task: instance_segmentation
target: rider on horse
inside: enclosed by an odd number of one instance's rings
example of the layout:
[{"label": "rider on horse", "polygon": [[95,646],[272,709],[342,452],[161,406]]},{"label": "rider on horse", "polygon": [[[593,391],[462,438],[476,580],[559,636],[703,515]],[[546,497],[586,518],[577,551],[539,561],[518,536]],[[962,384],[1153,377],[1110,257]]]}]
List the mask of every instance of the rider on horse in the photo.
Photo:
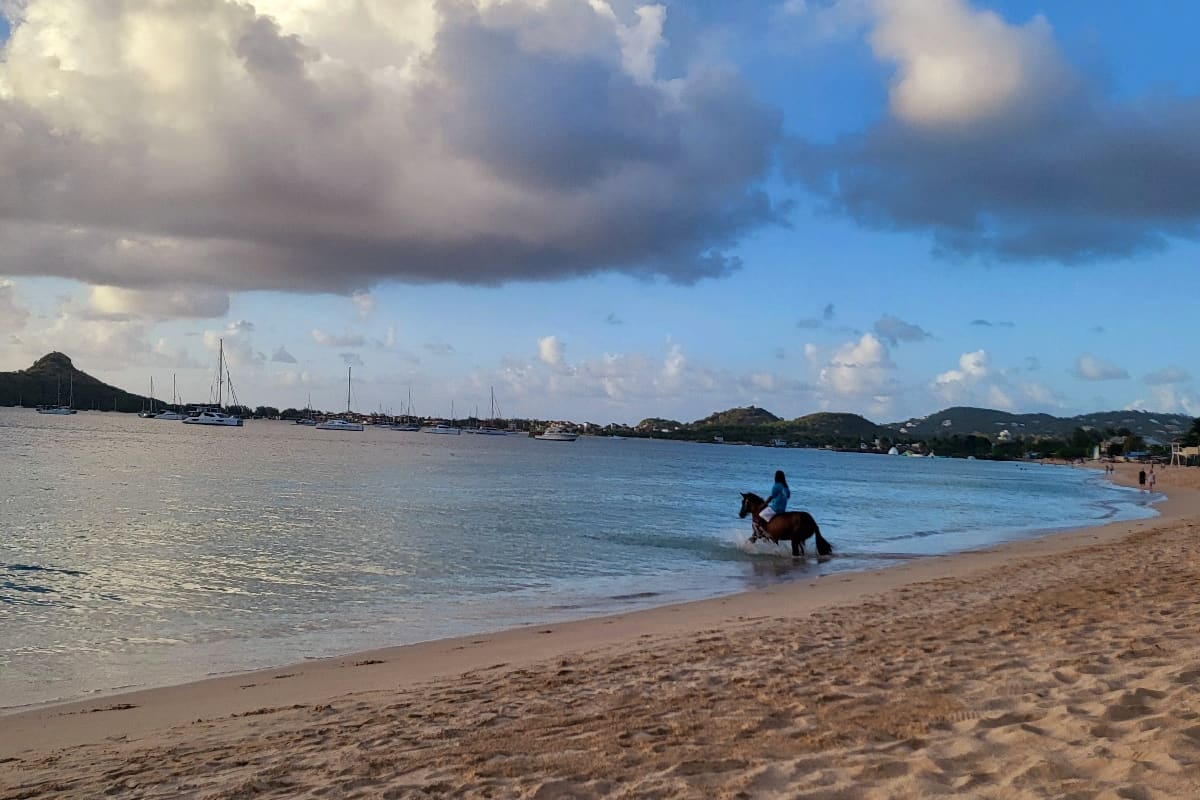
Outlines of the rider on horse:
[{"label": "rider on horse", "polygon": [[754,532],[762,536],[762,529],[758,522],[760,518],[763,525],[770,521],[775,515],[786,512],[788,501],[790,497],[790,490],[783,470],[776,470],[774,478],[774,484],[768,497],[767,504],[756,516],[754,522]]}]

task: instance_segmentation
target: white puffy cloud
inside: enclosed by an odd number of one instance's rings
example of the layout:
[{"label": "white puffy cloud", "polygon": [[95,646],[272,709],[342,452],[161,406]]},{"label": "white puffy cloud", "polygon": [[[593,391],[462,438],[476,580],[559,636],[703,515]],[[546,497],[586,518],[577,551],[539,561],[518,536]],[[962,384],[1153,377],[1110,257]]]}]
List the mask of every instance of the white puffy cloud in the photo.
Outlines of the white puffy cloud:
[{"label": "white puffy cloud", "polygon": [[364,362],[358,354],[351,352],[347,352],[339,354],[344,363],[349,366],[364,366]]},{"label": "white puffy cloud", "polygon": [[102,285],[90,288],[88,301],[91,308],[96,314],[114,318],[132,318],[139,317],[163,319],[191,318],[196,319],[216,318],[228,313],[230,302],[229,296],[226,292],[197,288],[170,290],[138,290]]},{"label": "white puffy cloud", "polygon": [[576,0],[409,0],[405,2],[326,0],[26,0],[0,53],[0,247],[7,272],[58,276],[127,289],[202,286],[224,290],[266,289],[349,292],[386,279],[490,284],[618,270],[688,283],[738,267],[730,252],[740,235],[777,218],[761,185],[781,136],[781,115],[758,102],[734,67],[695,54],[668,76],[658,75],[657,55],[665,45],[663,6]]},{"label": "white puffy cloud", "polygon": [[1045,103],[1071,82],[1070,72],[1059,56],[1048,22],[1040,15],[1023,26],[1010,25],[993,12],[973,9],[961,0],[877,0],[878,18],[869,40],[878,57],[897,63],[898,70],[889,92],[893,114],[908,124],[937,126],[970,124],[1026,111],[1030,103]]},{"label": "white puffy cloud", "polygon": [[[876,398],[878,403],[895,394],[897,389],[893,375],[896,367],[884,342],[872,333],[865,333],[855,341],[847,342],[836,348],[824,364],[820,365],[818,376],[819,386],[826,395],[826,405],[848,399]],[[810,359],[820,359],[819,350],[806,345],[805,352]]]},{"label": "white puffy cloud", "polygon": [[551,366],[558,367],[564,366],[564,356],[565,344],[561,343],[555,335],[543,337],[538,340],[538,351],[539,359],[544,363]]},{"label": "white puffy cloud", "polygon": [[1088,352],[1078,357],[1073,373],[1078,378],[1091,381],[1119,380],[1129,378],[1127,370],[1093,355]]},{"label": "white puffy cloud", "polygon": [[1062,406],[1061,399],[1051,388],[1040,382],[1013,378],[1010,373],[1020,374],[1020,370],[1005,370],[994,367],[989,353],[983,349],[960,354],[957,367],[938,374],[932,382],[930,388],[934,399],[944,403],[959,405],[966,404],[1013,411],[1020,406],[1031,404],[1043,408]]},{"label": "white puffy cloud", "polygon": [[1195,417],[1200,416],[1200,394],[1193,390],[1184,388],[1173,384],[1161,384],[1150,387],[1150,397],[1139,398],[1128,405],[1127,409],[1171,413],[1182,413]]},{"label": "white puffy cloud", "polygon": [[356,291],[351,295],[351,300],[361,317],[368,317],[375,310],[377,303],[376,299],[371,293],[363,291]]}]

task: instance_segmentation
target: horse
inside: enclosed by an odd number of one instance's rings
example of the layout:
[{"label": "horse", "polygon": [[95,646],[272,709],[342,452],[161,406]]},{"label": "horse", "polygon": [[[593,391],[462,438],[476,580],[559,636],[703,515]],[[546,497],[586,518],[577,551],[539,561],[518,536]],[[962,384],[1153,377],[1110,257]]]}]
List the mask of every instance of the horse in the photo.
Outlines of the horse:
[{"label": "horse", "polygon": [[804,555],[804,541],[810,536],[814,535],[818,554],[826,557],[834,552],[832,546],[821,534],[815,519],[807,512],[802,511],[786,512],[775,515],[772,519],[764,523],[758,513],[768,505],[764,499],[753,493],[742,493],[742,503],[738,518],[744,518],[748,515],[753,515],[754,531],[749,541],[752,543],[764,538],[776,544],[783,540],[791,540],[793,557],[800,557]]}]

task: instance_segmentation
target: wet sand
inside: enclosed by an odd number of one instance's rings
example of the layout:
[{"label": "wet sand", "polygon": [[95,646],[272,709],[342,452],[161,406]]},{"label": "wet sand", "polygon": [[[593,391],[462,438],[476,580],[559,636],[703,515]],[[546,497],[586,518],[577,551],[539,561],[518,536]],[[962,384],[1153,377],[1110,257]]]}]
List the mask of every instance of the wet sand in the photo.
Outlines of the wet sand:
[{"label": "wet sand", "polygon": [[[736,596],[609,617],[390,649],[37,710],[0,718],[0,798],[197,797],[821,797],[825,798],[1026,797],[1133,798],[1200,796],[1200,469],[1159,469],[1158,488],[1169,495],[1161,518],[1058,534],[982,552],[911,561],[884,570],[812,579]],[[1120,480],[1129,482],[1138,468],[1121,464]]]}]

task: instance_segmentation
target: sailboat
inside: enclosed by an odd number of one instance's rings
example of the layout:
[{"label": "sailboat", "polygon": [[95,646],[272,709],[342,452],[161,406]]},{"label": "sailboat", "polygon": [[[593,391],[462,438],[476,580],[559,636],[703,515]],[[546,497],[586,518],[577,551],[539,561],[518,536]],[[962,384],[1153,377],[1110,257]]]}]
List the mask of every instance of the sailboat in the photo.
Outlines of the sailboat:
[{"label": "sailboat", "polygon": [[[330,430],[353,431],[361,432],[364,428],[362,424],[351,422],[347,419],[330,419],[318,424],[315,427],[320,430]],[[350,414],[351,396],[351,381],[352,367],[348,367],[347,404],[346,412],[347,418]]]},{"label": "sailboat", "polygon": [[138,417],[141,418],[148,419],[155,418],[154,405],[154,397],[153,376],[150,379],[149,409],[142,408],[144,409],[138,413]]},{"label": "sailboat", "polygon": [[393,424],[389,426],[390,430],[406,432],[415,432],[420,430],[421,426],[413,422],[413,410],[411,386],[408,391],[408,397],[407,412],[404,417],[404,421]]},{"label": "sailboat", "polygon": [[[221,410],[223,406],[223,389],[228,368],[223,355],[223,339],[219,339],[219,345],[216,402],[216,407],[198,407],[181,421],[185,424],[193,424],[197,425],[239,427],[244,426],[241,418],[226,414]],[[232,383],[230,378],[229,386],[231,397],[236,402],[236,395],[233,390]]]},{"label": "sailboat", "polygon": [[313,416],[313,411],[311,407],[311,394],[309,394],[305,410],[305,415],[295,419],[295,425],[314,426],[318,424],[316,420]]},{"label": "sailboat", "polygon": [[179,421],[185,419],[185,415],[181,413],[177,410],[180,404],[177,393],[175,376],[173,373],[173,384],[171,408],[165,409],[153,417],[158,420]]},{"label": "sailboat", "polygon": [[36,409],[39,414],[64,415],[69,415],[78,413],[73,408],[73,373],[70,377],[70,398],[68,403],[65,407],[61,403],[61,378],[58,379],[56,390],[56,406],[40,406]]},{"label": "sailboat", "polygon": [[[481,425],[473,429],[466,429],[467,433],[483,435],[492,435],[501,436],[508,435],[508,431],[491,426]],[[491,387],[491,404],[489,422],[495,422],[497,418],[497,414],[494,391],[494,387]]]},{"label": "sailboat", "polygon": [[452,401],[451,406],[451,424],[440,423],[422,428],[422,432],[433,434],[454,435],[459,435],[462,430],[458,427],[453,425],[454,419],[454,406]]}]

